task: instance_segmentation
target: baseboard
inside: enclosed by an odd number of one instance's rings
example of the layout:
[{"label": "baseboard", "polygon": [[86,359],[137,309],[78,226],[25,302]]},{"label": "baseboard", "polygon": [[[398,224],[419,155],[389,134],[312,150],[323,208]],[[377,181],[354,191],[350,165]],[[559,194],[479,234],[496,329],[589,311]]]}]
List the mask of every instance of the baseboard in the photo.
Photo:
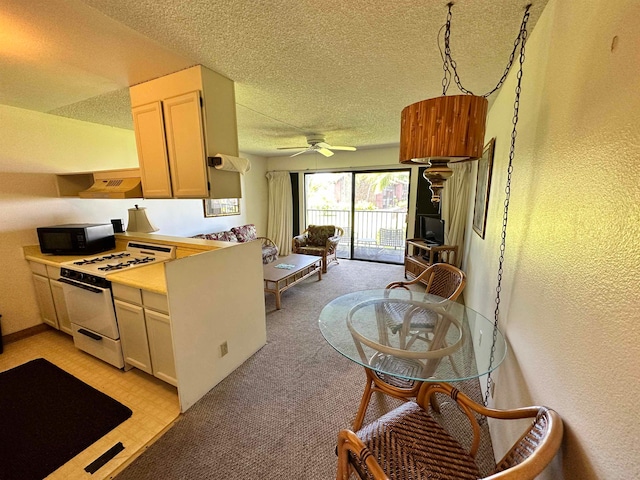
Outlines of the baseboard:
[{"label": "baseboard", "polygon": [[4,345],[6,345],[22,339],[27,338],[51,329],[52,328],[43,323],[38,325],[9,334],[2,336],[2,341]]}]

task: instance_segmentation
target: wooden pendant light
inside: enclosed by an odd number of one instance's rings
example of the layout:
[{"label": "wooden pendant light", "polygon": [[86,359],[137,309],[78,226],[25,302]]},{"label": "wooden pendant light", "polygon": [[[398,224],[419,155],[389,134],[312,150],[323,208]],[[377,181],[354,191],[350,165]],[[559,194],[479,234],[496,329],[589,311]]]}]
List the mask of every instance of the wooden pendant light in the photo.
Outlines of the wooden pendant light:
[{"label": "wooden pendant light", "polygon": [[447,163],[474,160],[482,156],[484,144],[485,125],[488,103],[487,98],[471,95],[460,95],[456,96],[444,96],[415,103],[404,108],[401,115],[400,163],[419,164],[429,164],[423,175],[429,181],[433,204],[440,202],[440,194],[446,180],[454,173],[447,165]]},{"label": "wooden pendant light", "polygon": [[404,108],[401,115],[400,163],[428,163],[432,158],[446,159],[450,162],[473,160],[482,156],[484,144],[485,125],[488,103],[487,98],[471,95],[460,95],[456,96],[443,96],[415,103]]}]

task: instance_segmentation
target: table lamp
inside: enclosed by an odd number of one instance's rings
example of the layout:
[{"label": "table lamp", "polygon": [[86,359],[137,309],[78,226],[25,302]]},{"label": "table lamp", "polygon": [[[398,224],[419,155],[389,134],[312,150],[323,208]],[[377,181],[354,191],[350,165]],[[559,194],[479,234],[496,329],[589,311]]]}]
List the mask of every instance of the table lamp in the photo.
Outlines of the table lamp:
[{"label": "table lamp", "polygon": [[146,208],[135,205],[135,208],[128,209],[128,223],[126,231],[129,232],[150,233],[160,230],[152,224],[148,218],[146,212]]}]

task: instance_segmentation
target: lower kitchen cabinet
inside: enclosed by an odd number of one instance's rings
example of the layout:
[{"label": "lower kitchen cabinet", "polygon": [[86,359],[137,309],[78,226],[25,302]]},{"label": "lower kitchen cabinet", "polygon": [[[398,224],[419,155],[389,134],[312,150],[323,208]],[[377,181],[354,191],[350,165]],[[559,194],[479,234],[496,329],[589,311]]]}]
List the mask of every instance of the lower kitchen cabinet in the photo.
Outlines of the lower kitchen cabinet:
[{"label": "lower kitchen cabinet", "polygon": [[125,363],[133,366],[150,374],[154,374],[153,373],[145,320],[144,309],[140,306],[124,302],[116,299],[114,303],[117,321],[120,333],[124,359]]},{"label": "lower kitchen cabinet", "polygon": [[28,262],[33,275],[36,298],[43,322],[72,336],[71,325],[64,296],[62,283],[57,280],[60,278],[60,268],[32,261]]},{"label": "lower kitchen cabinet", "polygon": [[51,278],[49,280],[58,322],[58,326],[60,330],[70,335],[74,334],[73,333],[64,295],[63,284],[57,280]]},{"label": "lower kitchen cabinet", "polygon": [[167,315],[147,309],[145,309],[145,315],[153,368],[153,375],[162,380],[177,387],[175,363],[173,349],[171,332],[170,317]]},{"label": "lower kitchen cabinet", "polygon": [[177,386],[176,373],[171,330],[171,326],[166,297],[167,296],[114,283],[112,285],[116,315],[119,328],[125,363],[140,369],[172,385]]},{"label": "lower kitchen cabinet", "polygon": [[40,275],[33,274],[33,278],[37,301],[40,311],[42,320],[49,325],[57,329],[58,329],[58,324],[54,301],[50,285],[50,282],[48,278]]}]

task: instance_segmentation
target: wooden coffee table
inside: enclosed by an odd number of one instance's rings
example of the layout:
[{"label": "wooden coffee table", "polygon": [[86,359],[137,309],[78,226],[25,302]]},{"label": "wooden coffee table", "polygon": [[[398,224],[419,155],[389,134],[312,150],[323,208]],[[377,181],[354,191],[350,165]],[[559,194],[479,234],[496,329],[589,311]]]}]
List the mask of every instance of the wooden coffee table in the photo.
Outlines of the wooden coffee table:
[{"label": "wooden coffee table", "polygon": [[[267,293],[274,293],[276,301],[276,309],[281,309],[281,295],[284,291],[308,277],[317,273],[319,282],[322,276],[321,268],[322,257],[299,254],[291,254],[285,257],[279,257],[276,261],[263,266],[264,290]],[[289,269],[276,267],[283,264],[288,265],[294,265]]]}]

